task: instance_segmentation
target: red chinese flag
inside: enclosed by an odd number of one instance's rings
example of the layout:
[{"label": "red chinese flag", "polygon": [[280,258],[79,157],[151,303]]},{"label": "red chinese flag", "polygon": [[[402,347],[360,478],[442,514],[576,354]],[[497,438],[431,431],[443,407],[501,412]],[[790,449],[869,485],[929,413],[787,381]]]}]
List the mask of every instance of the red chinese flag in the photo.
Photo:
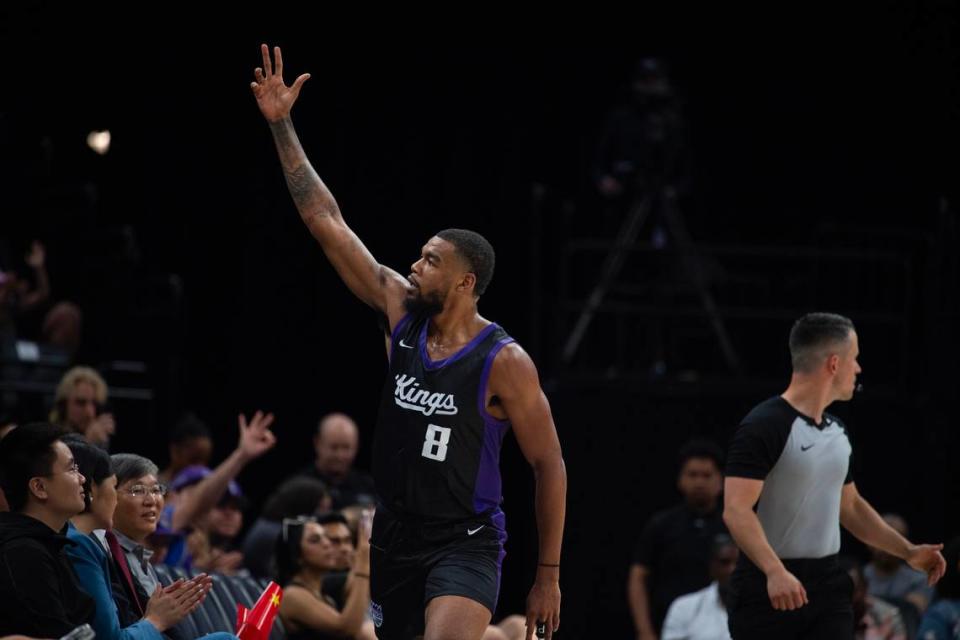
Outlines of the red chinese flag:
[{"label": "red chinese flag", "polygon": [[249,611],[243,604],[237,603],[237,621],[235,627],[238,631],[246,621]]},{"label": "red chinese flag", "polygon": [[280,604],[282,593],[282,587],[271,581],[253,607],[248,611],[238,605],[238,626],[236,634],[240,640],[268,640],[274,619]]}]

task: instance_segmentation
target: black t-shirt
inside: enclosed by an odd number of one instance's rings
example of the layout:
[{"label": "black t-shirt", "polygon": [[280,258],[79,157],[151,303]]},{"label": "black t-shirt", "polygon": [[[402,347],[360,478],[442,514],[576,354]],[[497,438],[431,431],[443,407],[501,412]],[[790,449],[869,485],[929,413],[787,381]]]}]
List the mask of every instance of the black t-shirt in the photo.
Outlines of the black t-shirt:
[{"label": "black t-shirt", "polygon": [[645,566],[650,574],[647,584],[650,598],[651,616],[655,627],[659,630],[669,606],[677,597],[702,589],[710,584],[709,568],[710,552],[715,536],[727,531],[722,519],[722,507],[702,515],[683,503],[655,514],[647,523],[642,532],[634,552],[633,563]]},{"label": "black t-shirt", "polygon": [[485,393],[492,363],[499,350],[513,340],[497,325],[491,323],[458,352],[442,360],[432,362],[425,347],[429,317],[405,316],[393,331],[389,375],[383,390],[375,435],[373,468],[378,496],[392,512],[435,521],[469,520],[480,514],[492,514],[498,511],[502,497],[499,464],[500,446],[510,423],[494,418],[485,410]]},{"label": "black t-shirt", "polygon": [[342,611],[346,601],[346,597],[345,588],[349,572],[345,571],[338,571],[325,575],[323,578],[321,588],[323,595],[331,599],[338,611]]},{"label": "black t-shirt", "polygon": [[[340,635],[321,631],[303,626],[296,625],[287,620],[283,620],[286,630],[286,636],[287,640],[333,640],[341,637]],[[311,595],[318,599],[318,604],[322,602],[340,611],[341,607],[335,602],[324,592],[318,594],[310,591]],[[304,586],[294,581],[284,587],[286,588],[294,584],[298,586]]]},{"label": "black t-shirt", "polygon": [[343,480],[338,482],[320,472],[314,464],[301,470],[299,474],[321,480],[325,485],[331,497],[333,510],[340,510],[346,507],[358,504],[371,505],[375,503],[375,491],[372,477],[368,474],[352,469]]}]

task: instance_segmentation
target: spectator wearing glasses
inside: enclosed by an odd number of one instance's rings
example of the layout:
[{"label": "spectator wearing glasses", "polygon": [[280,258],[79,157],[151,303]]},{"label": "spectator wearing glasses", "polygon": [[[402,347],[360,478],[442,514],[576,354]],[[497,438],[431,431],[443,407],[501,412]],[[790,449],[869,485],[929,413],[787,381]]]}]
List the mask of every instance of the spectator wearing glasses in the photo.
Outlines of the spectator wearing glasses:
[{"label": "spectator wearing glasses", "polygon": [[[134,454],[114,454],[110,460],[117,478],[117,503],[113,519],[113,532],[116,537],[115,544],[111,543],[108,536],[104,536],[104,542],[110,550],[115,569],[123,579],[125,596],[135,602],[146,603],[162,584],[151,561],[154,552],[149,545],[149,539],[156,531],[168,488],[157,480],[158,468],[150,459]],[[189,640],[174,626],[164,632],[165,636],[173,640]],[[231,634],[216,632],[203,637],[209,640],[228,640],[236,637]],[[202,574],[185,583],[206,583],[206,576]]]},{"label": "spectator wearing glasses", "polygon": [[110,459],[117,478],[117,504],[113,519],[113,531],[117,540],[117,546],[109,545],[117,570],[123,575],[123,562],[127,565],[132,580],[125,586],[126,596],[133,601],[146,602],[161,583],[150,561],[153,553],[148,544],[148,539],[155,531],[163,508],[167,487],[157,481],[158,468],[151,460],[135,454],[114,454]]},{"label": "spectator wearing glasses", "polygon": [[92,619],[95,603],[81,588],[64,548],[72,543],[61,533],[69,519],[85,509],[83,486],[85,479],[80,473],[69,448],[61,441],[62,431],[51,424],[32,424],[19,427],[0,440],[0,483],[12,511],[0,514],[0,635],[21,634],[42,638],[58,638]]},{"label": "spectator wearing glasses", "polygon": [[245,567],[256,577],[276,577],[276,569],[274,559],[274,549],[281,532],[281,523],[286,518],[292,518],[302,514],[313,514],[327,511],[331,505],[331,499],[324,484],[319,480],[303,476],[295,476],[282,483],[267,500],[259,517],[254,521],[243,543],[243,552]]},{"label": "spectator wearing glasses", "polygon": [[[109,552],[92,533],[96,530],[110,531],[118,499],[116,488],[117,477],[113,472],[110,458],[104,451],[76,437],[67,442],[85,480],[84,486],[86,507],[84,512],[70,519],[67,536],[74,544],[66,548],[82,587],[95,601],[95,614],[91,623],[98,639],[105,640],[163,640],[161,633],[176,624],[202,603],[212,584],[211,579],[204,576],[198,579],[176,583],[169,588],[155,590],[146,601],[129,601],[122,592],[114,594],[114,584],[125,578],[112,569]],[[106,540],[114,534],[105,533]]]}]

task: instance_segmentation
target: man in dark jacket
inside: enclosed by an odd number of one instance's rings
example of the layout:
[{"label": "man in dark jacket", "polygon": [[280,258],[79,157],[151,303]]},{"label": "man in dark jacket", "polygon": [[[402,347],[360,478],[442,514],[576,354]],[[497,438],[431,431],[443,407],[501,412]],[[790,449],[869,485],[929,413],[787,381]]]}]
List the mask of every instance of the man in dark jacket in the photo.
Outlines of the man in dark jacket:
[{"label": "man in dark jacket", "polygon": [[48,423],[20,426],[0,441],[0,484],[9,503],[11,513],[0,513],[0,637],[11,634],[21,634],[44,638],[58,638],[92,619],[94,602],[81,588],[72,567],[63,550],[70,543],[62,533],[68,519],[84,510],[83,488],[84,478],[79,472],[69,449],[60,439],[62,432]]}]

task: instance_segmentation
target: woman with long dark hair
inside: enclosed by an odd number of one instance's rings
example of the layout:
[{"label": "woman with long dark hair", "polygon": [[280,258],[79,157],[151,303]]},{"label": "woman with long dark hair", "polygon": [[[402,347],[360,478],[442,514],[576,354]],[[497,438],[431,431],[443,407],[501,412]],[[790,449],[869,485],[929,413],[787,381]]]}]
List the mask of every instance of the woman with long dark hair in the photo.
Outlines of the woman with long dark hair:
[{"label": "woman with long dark hair", "polygon": [[244,565],[254,576],[276,578],[275,556],[273,552],[281,532],[281,524],[284,519],[293,518],[301,514],[313,514],[328,510],[332,504],[326,487],[320,480],[304,476],[296,476],[287,480],[267,499],[262,511],[251,527],[243,543]]},{"label": "woman with long dark hair", "polygon": [[356,557],[347,578],[346,597],[342,610],[338,611],[330,599],[324,596],[321,587],[325,575],[336,568],[337,561],[334,548],[326,538],[323,527],[310,516],[283,520],[281,534],[276,543],[276,557],[279,583],[285,588],[279,613],[287,631],[289,640],[318,640],[359,636],[364,625],[365,615],[370,605],[369,586],[369,568],[371,515],[365,513],[360,522]]}]

